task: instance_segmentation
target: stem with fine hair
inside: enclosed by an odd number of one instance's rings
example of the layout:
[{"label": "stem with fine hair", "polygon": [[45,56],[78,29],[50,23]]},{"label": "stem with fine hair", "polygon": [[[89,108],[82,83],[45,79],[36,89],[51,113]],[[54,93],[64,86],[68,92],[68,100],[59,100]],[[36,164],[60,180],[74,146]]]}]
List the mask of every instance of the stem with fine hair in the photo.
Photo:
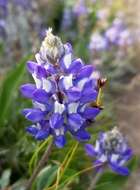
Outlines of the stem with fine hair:
[{"label": "stem with fine hair", "polygon": [[38,174],[43,167],[48,161],[52,148],[53,144],[53,140],[52,139],[50,143],[47,148],[47,149],[44,153],[39,162],[37,166],[34,170],[32,175],[28,181],[26,185],[25,190],[31,190],[33,183]]}]

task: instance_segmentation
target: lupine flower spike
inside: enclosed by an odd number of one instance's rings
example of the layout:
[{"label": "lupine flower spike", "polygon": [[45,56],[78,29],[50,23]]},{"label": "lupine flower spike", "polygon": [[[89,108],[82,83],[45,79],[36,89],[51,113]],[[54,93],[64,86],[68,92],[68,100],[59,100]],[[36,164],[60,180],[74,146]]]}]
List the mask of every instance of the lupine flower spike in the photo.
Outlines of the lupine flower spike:
[{"label": "lupine flower spike", "polygon": [[66,142],[65,136],[66,132],[70,132],[74,138],[80,141],[84,140],[88,140],[90,138],[90,134],[86,131],[89,121],[94,120],[96,116],[100,113],[100,106],[92,106],[92,103],[96,101],[98,94],[98,85],[99,75],[92,65],[84,65],[83,61],[80,58],[76,59],[73,58],[73,53],[71,45],[69,43],[63,44],[60,38],[52,34],[52,30],[48,29],[46,33],[46,37],[42,43],[39,53],[35,54],[36,62],[32,61],[28,61],[27,66],[28,71],[32,74],[35,84],[28,83],[21,86],[21,91],[24,96],[31,99],[33,103],[33,108],[28,108],[23,110],[24,116],[33,123],[27,127],[26,131],[33,136],[38,140],[44,140],[51,134],[54,138],[54,142],[57,147],[63,147]]},{"label": "lupine flower spike", "polygon": [[132,151],[129,147],[126,140],[116,127],[111,131],[102,133],[101,132],[95,144],[95,148],[92,144],[86,144],[85,146],[85,150],[88,156],[92,157],[97,159],[94,162],[95,165],[101,165],[103,166],[108,164],[111,169],[115,172],[121,175],[125,175],[124,176],[129,174],[129,172],[128,168],[123,165],[132,157]]}]

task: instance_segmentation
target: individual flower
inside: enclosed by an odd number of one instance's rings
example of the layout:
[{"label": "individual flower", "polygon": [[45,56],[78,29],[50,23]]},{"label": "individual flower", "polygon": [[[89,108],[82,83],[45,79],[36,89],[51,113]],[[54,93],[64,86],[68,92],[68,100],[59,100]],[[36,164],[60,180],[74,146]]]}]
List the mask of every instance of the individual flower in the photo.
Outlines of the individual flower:
[{"label": "individual flower", "polygon": [[99,33],[93,33],[90,40],[89,47],[90,51],[95,52],[106,50],[107,46],[108,46],[107,41],[105,37]]},{"label": "individual flower", "polygon": [[86,15],[88,12],[88,6],[87,8],[85,0],[78,0],[75,5],[74,8],[74,10],[73,10],[76,16],[77,14],[77,16]]},{"label": "individual flower", "polygon": [[94,158],[95,156],[96,160],[94,163],[95,164],[101,164],[102,166],[108,164],[111,169],[115,172],[121,175],[125,175],[124,176],[129,174],[129,171],[127,167],[123,165],[132,157],[132,152],[131,147],[130,149],[126,140],[116,127],[112,130],[107,132],[101,133],[100,134],[97,141],[96,140],[95,146],[88,144],[85,145],[85,150],[87,154],[88,155]]},{"label": "individual flower", "polygon": [[118,45],[121,47],[126,47],[130,46],[133,42],[133,39],[131,35],[129,30],[126,29],[124,30],[120,33],[118,41]]},{"label": "individual flower", "polygon": [[35,54],[36,62],[32,61],[28,61],[27,66],[28,71],[31,73],[33,78],[34,78],[35,84],[29,83],[21,86],[21,91],[24,96],[31,99],[33,102],[33,108],[29,108],[22,110],[25,117],[33,123],[27,128],[27,132],[34,136],[38,140],[42,140],[46,139],[49,135],[53,135],[55,144],[59,147],[63,147],[66,142],[65,135],[68,131],[79,141],[83,140],[87,140],[90,138],[90,134],[86,131],[86,127],[87,127],[90,121],[94,120],[96,116],[100,113],[100,108],[96,105],[96,101],[98,94],[98,78],[97,72],[92,65],[84,65],[83,61],[80,58],[76,59],[73,58],[73,53],[71,45],[69,43],[65,44],[62,43],[60,38],[52,34],[52,30],[48,29],[46,33],[46,37],[42,43],[39,53]]}]

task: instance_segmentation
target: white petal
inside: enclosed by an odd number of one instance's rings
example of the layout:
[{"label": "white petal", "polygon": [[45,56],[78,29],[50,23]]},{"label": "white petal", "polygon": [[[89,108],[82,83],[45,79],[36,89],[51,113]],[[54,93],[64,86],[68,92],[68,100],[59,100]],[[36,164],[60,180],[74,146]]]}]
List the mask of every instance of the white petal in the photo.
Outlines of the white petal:
[{"label": "white petal", "polygon": [[37,102],[34,102],[35,109],[36,108],[38,108],[42,110],[43,111],[47,110],[46,109],[45,105]]},{"label": "white petal", "polygon": [[90,77],[90,79],[99,79],[100,77],[100,73],[98,71],[94,71],[94,73],[93,71]]},{"label": "white petal", "polygon": [[69,114],[73,113],[77,113],[77,109],[79,105],[79,103],[70,103],[68,106],[68,110]]},{"label": "white petal", "polygon": [[59,103],[59,102],[56,101],[54,105],[54,111],[55,113],[59,113],[62,114],[65,109],[65,106],[64,105]]},{"label": "white petal", "polygon": [[88,78],[83,78],[85,79],[80,80],[77,85],[78,88],[82,91],[85,84],[88,80]]},{"label": "white petal", "polygon": [[72,75],[70,75],[63,78],[63,84],[66,90],[73,86]]},{"label": "white petal", "polygon": [[111,158],[111,162],[116,163],[119,157],[119,155],[117,154],[112,154]]},{"label": "white petal", "polygon": [[42,79],[43,84],[43,88],[46,92],[50,92],[51,91],[52,85],[50,81],[46,79]]},{"label": "white petal", "polygon": [[39,53],[38,53],[34,55],[36,56],[35,57],[36,59],[38,64],[42,64],[43,62],[43,60],[41,58]]},{"label": "white petal", "polygon": [[72,54],[70,53],[65,55],[63,60],[66,68],[68,69],[70,67],[72,60]]},{"label": "white petal", "polygon": [[103,154],[102,155],[98,160],[102,162],[106,162],[107,158],[107,156]]},{"label": "white petal", "polygon": [[59,129],[55,129],[55,132],[56,136],[64,135],[64,128],[62,127]]},{"label": "white petal", "polygon": [[98,152],[100,148],[100,144],[99,141],[96,141],[95,150],[95,152]]},{"label": "white petal", "polygon": [[38,88],[41,88],[42,81],[36,77],[35,73],[31,75],[33,76],[31,77],[33,77],[36,84],[37,89]]}]

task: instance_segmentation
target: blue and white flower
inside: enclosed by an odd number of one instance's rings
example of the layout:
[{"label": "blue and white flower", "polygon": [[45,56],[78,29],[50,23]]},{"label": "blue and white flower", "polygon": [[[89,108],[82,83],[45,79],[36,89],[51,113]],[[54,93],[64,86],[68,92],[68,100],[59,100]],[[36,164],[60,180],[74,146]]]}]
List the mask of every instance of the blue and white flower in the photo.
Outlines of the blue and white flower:
[{"label": "blue and white flower", "polygon": [[111,131],[102,133],[101,132],[97,140],[94,147],[92,144],[86,144],[85,146],[85,150],[88,156],[92,157],[97,159],[94,161],[94,165],[95,164],[103,165],[108,164],[111,169],[115,172],[121,175],[125,175],[124,176],[129,174],[129,171],[127,167],[123,165],[132,157],[132,150],[130,149],[126,140],[116,127]]},{"label": "blue and white flower", "polygon": [[23,113],[27,119],[34,123],[26,129],[27,131],[37,139],[42,140],[46,139],[49,135],[53,135],[55,144],[59,147],[63,147],[66,142],[65,133],[69,131],[77,140],[87,140],[90,138],[90,134],[86,131],[87,123],[89,123],[89,120],[94,120],[96,116],[100,113],[100,108],[92,106],[92,103],[96,101],[98,94],[98,83],[97,72],[92,65],[85,65],[81,59],[74,59],[71,45],[69,43],[65,44],[62,44],[61,39],[53,35],[51,29],[49,29],[46,34],[46,38],[43,42],[39,53],[36,54],[36,62],[32,61],[28,61],[27,66],[28,71],[32,74],[35,84],[28,83],[21,86],[21,91],[24,96],[31,99],[33,102],[33,108],[23,110]]}]

